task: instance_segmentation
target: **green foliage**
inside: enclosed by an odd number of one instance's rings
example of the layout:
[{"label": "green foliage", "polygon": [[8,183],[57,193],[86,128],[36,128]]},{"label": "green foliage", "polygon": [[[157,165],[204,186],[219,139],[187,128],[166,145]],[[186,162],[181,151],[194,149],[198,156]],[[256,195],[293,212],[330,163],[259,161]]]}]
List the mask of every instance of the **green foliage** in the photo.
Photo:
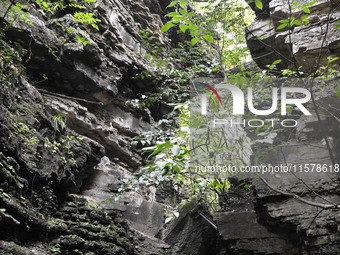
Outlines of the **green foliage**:
[{"label": "green foliage", "polygon": [[[152,163],[142,168],[136,173],[135,177],[127,181],[119,188],[118,192],[120,193],[133,190],[136,191],[140,189],[151,185],[160,186],[166,183],[170,183],[175,190],[182,190],[186,195],[184,199],[177,205],[174,212],[170,212],[164,223],[168,222],[173,218],[172,216],[178,217],[178,211],[180,207],[201,194],[200,190],[203,186],[195,184],[195,181],[189,170],[189,160],[190,150],[188,145],[189,133],[189,118],[188,101],[187,103],[174,105],[174,111],[165,119],[159,120],[156,125],[154,130],[145,133],[138,137],[132,145],[143,144],[142,152],[148,156]],[[176,127],[176,123],[180,123],[180,128]],[[117,194],[115,199],[119,199],[120,195]],[[178,117],[178,111],[180,113]]]},{"label": "green foliage", "polygon": [[291,11],[299,11],[300,15],[299,17],[290,16],[288,19],[279,20],[280,25],[276,28],[276,30],[280,30],[286,27],[291,28],[295,26],[297,26],[308,25],[310,21],[308,17],[311,12],[309,7],[310,7],[316,3],[318,2],[316,1],[312,1],[308,3],[302,4],[298,4],[300,3],[296,1],[292,3],[293,7],[292,6]]},{"label": "green foliage", "polygon": [[67,119],[65,115],[60,114],[56,114],[58,115],[53,116],[53,121],[57,130],[62,133],[63,132],[66,130],[66,123]]},{"label": "green foliage", "polygon": [[76,140],[81,141],[82,139],[81,137],[77,137],[68,135],[63,135],[59,141],[54,140],[52,141],[51,142],[49,138],[45,137],[44,142],[44,147],[47,148],[50,154],[55,154],[58,159],[59,160],[66,164],[69,163],[72,165],[76,165],[75,155],[71,148],[71,143],[78,141]]},{"label": "green foliage", "polygon": [[86,23],[90,25],[94,28],[98,30],[99,30],[97,23],[101,20],[93,17],[94,14],[92,13],[88,13],[76,12],[74,15],[74,19],[79,22],[82,23]]},{"label": "green foliage", "polygon": [[17,3],[11,7],[11,10],[8,15],[12,18],[12,22],[13,22],[17,19],[19,19],[24,22],[30,25],[33,25],[28,21],[29,17],[29,13],[26,11],[23,10],[28,8],[28,6],[27,5],[23,5],[19,3]]},{"label": "green foliage", "polygon": [[192,48],[187,44],[179,44],[177,48],[169,51],[159,42],[153,43],[147,31],[140,31],[141,35],[145,40],[144,46],[147,48],[148,52],[143,57],[147,60],[150,65],[147,71],[145,71],[135,76],[134,79],[147,80],[157,84],[158,92],[154,93],[147,92],[144,94],[140,94],[138,99],[134,99],[126,102],[127,105],[132,105],[137,108],[149,107],[156,103],[168,104],[170,105],[174,102],[182,102],[188,99],[189,95],[189,90],[188,85],[191,79],[197,76],[198,73],[205,74],[212,73],[216,68],[216,63],[206,57],[204,51],[198,48]]},{"label": "green foliage", "polygon": [[[198,14],[192,11],[188,11],[188,1],[174,1],[169,4],[168,8],[173,8],[176,10],[166,15],[170,20],[162,27],[161,31],[165,32],[178,25],[179,31],[187,34],[191,37],[190,42],[191,47],[199,45],[213,55],[213,58],[219,57],[220,68],[227,69],[239,64],[241,60],[247,58],[248,54],[245,44],[244,33],[243,27],[250,23],[251,15],[247,6],[240,3],[235,6],[235,2],[218,0],[219,1],[207,1],[204,3],[192,1],[192,4]],[[260,1],[256,1],[257,5],[263,4]],[[215,44],[212,48],[210,44]]]},{"label": "green foliage", "polygon": [[61,253],[60,247],[56,246],[50,246],[50,251],[54,253]]},{"label": "green foliage", "polygon": [[22,151],[22,155],[27,159],[31,157],[38,156],[37,154],[36,156],[36,149],[35,149],[39,142],[38,133],[36,129],[32,127],[30,127],[22,121],[20,117],[16,116],[10,112],[8,110],[7,112],[10,118],[9,122],[13,128],[13,131],[11,135],[18,138],[23,146]]},{"label": "green foliage", "polygon": [[[187,1],[173,1],[168,7],[175,7],[176,11],[166,15],[172,19],[162,28],[164,32],[177,25],[182,33],[190,34],[192,38],[174,50],[170,51],[166,50],[161,43],[153,43],[147,31],[141,31],[141,35],[146,41],[144,45],[148,51],[144,56],[150,64],[149,70],[140,74],[134,78],[143,80],[147,79],[157,83],[160,90],[155,93],[146,93],[126,103],[139,108],[150,107],[155,103],[163,103],[173,107],[173,111],[164,119],[159,120],[152,131],[146,132],[136,139],[131,145],[142,146],[141,152],[152,162],[139,170],[133,179],[127,181],[119,188],[118,193],[126,191],[135,190],[152,185],[159,186],[170,183],[175,190],[180,191],[183,196],[179,201],[173,212],[169,212],[166,218],[166,223],[178,215],[179,207],[185,205],[189,201],[197,198],[210,204],[212,212],[218,209],[216,191],[227,191],[229,186],[227,179],[220,180],[217,176],[212,178],[190,172],[189,165],[191,152],[189,145],[189,130],[190,116],[187,103],[180,103],[188,100],[188,85],[191,80],[202,74],[209,75],[222,66],[232,65],[227,50],[221,46],[216,52],[226,56],[216,60],[216,53],[209,54],[214,48],[213,43],[218,43],[215,30],[219,25],[213,23],[225,16],[232,4],[226,6],[221,0],[220,5],[211,8],[207,6],[201,8],[207,12],[201,17],[195,17],[193,12],[188,12],[185,8],[188,3]],[[239,13],[234,12],[235,19],[227,32],[232,33],[235,27],[243,21],[236,18]],[[228,35],[224,33],[222,45],[228,40]],[[237,50],[235,56],[235,64],[240,62]],[[212,19],[211,17],[214,12],[219,14]],[[230,25],[226,22],[222,25],[226,28]],[[192,47],[198,43],[201,47]],[[237,11],[246,12],[242,8]]]},{"label": "green foliage", "polygon": [[256,0],[255,3],[256,7],[261,10],[263,9],[263,4],[260,0]]},{"label": "green foliage", "polygon": [[87,40],[83,37],[80,35],[78,34],[75,36],[77,40],[83,44],[85,47],[87,44],[91,44],[91,42]]},{"label": "green foliage", "polygon": [[316,71],[309,76],[312,78],[323,78],[321,79],[336,77],[336,76],[339,77],[340,75],[340,71],[336,69],[332,68],[335,66],[336,68],[336,63],[332,63],[339,59],[339,57],[333,57],[335,58],[329,57],[327,57],[327,65],[320,66]]},{"label": "green foliage", "polygon": [[40,0],[35,0],[35,2],[39,7],[42,11],[47,12],[51,13],[49,14],[54,14],[56,13],[58,9],[63,9],[65,8],[63,2],[61,1],[52,2],[48,1]]},{"label": "green foliage", "polygon": [[277,60],[276,60],[270,65],[268,67],[269,70],[273,70],[276,66],[278,64],[282,62],[282,61],[283,60],[279,59]]},{"label": "green foliage", "polygon": [[[333,28],[335,29],[339,29],[340,27],[340,25],[338,25]],[[336,22],[336,23],[340,23],[340,20],[339,20],[337,21]]]},{"label": "green foliage", "polygon": [[[76,10],[73,14],[74,19],[80,24],[87,24],[94,28],[94,29],[99,30],[98,24],[100,21],[100,19],[94,17],[94,13],[87,11],[96,0],[87,0],[83,1],[79,0],[75,0],[72,2],[61,0],[54,1],[46,0],[33,0],[34,2],[39,8],[48,18],[52,18],[56,16],[61,12],[67,9]],[[13,2],[9,3],[3,0],[3,4],[7,6],[7,10],[1,14],[3,14],[0,20],[1,25],[4,21],[6,17],[9,17],[9,24],[5,27],[4,31],[8,29],[15,20],[19,20],[28,24],[32,25],[29,21],[29,12],[23,10],[28,9],[28,6]],[[85,46],[92,43],[89,40],[85,39],[84,35],[75,31],[70,28],[65,28],[69,34],[75,32],[75,38]],[[52,49],[47,44],[46,46],[50,52],[53,56],[57,57],[57,52]],[[59,22],[58,26],[62,26]]]},{"label": "green foliage", "polygon": [[[94,16],[94,12],[89,12],[86,10],[91,10],[91,5],[97,1],[95,0],[85,0],[85,2],[80,0],[76,0],[72,2],[68,2],[63,0],[53,1],[38,0],[34,0],[41,10],[49,17],[55,16],[60,12],[66,9],[77,10],[73,13],[73,17],[75,21],[76,21],[80,24],[87,24],[94,28],[94,29],[99,30],[98,23],[102,21]],[[92,43],[88,40],[83,35],[76,30],[69,28],[65,28],[67,32],[71,34],[73,33],[75,34],[75,38],[85,46]],[[55,52],[50,52],[54,55],[55,55]],[[60,23],[57,25],[62,26]]]}]

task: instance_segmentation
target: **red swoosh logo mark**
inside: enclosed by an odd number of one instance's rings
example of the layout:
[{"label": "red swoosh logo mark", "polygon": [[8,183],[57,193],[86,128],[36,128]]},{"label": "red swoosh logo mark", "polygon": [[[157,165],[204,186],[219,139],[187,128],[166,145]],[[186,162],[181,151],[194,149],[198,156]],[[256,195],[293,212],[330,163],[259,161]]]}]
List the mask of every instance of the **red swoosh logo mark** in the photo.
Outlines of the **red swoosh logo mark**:
[{"label": "red swoosh logo mark", "polygon": [[222,103],[221,99],[219,95],[215,89],[211,86],[207,84],[203,83],[202,84],[211,90],[217,97],[221,105],[222,106],[223,106]]}]

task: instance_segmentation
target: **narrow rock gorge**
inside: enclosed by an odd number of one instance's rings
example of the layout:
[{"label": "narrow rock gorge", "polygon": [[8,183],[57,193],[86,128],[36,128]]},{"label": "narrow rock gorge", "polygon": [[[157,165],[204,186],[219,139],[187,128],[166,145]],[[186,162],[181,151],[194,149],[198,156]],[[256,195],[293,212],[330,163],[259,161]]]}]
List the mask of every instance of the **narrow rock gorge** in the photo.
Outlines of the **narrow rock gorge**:
[{"label": "narrow rock gorge", "polygon": [[[4,15],[13,2],[0,1],[2,34],[1,44],[0,145],[0,254],[101,254],[201,254],[340,254],[340,224],[339,209],[340,199],[339,172],[314,172],[307,175],[291,174],[268,174],[230,178],[235,188],[245,181],[251,184],[246,194],[231,201],[226,208],[211,215],[204,205],[195,200],[181,209],[178,217],[166,225],[164,220],[172,202],[170,192],[150,186],[138,191],[130,191],[118,200],[112,198],[123,182],[129,180],[135,171],[147,164],[148,160],[132,142],[134,138],[152,129],[155,122],[172,110],[160,103],[156,107],[136,106],[132,102],[142,94],[158,92],[157,83],[137,76],[153,65],[145,55],[148,51],[140,31],[147,32],[153,42],[170,49],[189,35],[180,34],[174,29],[162,34],[161,28],[168,20],[170,0],[108,0],[86,1],[85,5],[99,21],[96,28],[92,24],[75,22],[72,6],[58,10],[55,15],[39,10],[37,2],[21,0],[22,9],[12,15]],[[310,7],[313,14],[307,26],[278,30],[279,20],[291,15],[282,0],[265,0],[261,11],[254,3],[248,3],[256,14],[256,20],[246,30],[247,44],[253,59],[260,69],[267,69],[276,59],[282,59],[273,72],[300,65],[306,73],[314,68],[318,60],[323,64],[327,63],[327,57],[339,57],[339,30],[334,30],[340,14],[335,2],[319,1]],[[334,164],[324,142],[325,138],[330,142],[336,163],[339,163],[339,138],[340,100],[336,96],[337,79],[330,79],[327,85],[319,85],[315,100],[320,108],[310,103],[308,108],[314,116],[293,115],[299,124],[295,132],[279,132],[273,139],[261,138],[254,132],[248,130],[247,135],[252,141],[253,161],[261,155],[261,164]],[[288,194],[296,194],[302,198],[315,203],[333,204],[335,208],[325,209],[304,203]],[[335,69],[340,65],[335,61],[329,65]],[[268,149],[280,145],[278,150]],[[301,10],[293,15],[302,15]]]}]

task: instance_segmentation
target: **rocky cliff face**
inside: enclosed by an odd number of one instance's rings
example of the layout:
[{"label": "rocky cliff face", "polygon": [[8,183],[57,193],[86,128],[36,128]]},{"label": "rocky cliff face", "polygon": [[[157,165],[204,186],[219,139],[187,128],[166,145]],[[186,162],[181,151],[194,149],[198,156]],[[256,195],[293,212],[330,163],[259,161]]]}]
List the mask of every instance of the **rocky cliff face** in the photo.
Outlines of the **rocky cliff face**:
[{"label": "rocky cliff face", "polygon": [[[316,104],[309,103],[308,107],[313,116],[302,116],[293,112],[290,117],[298,121],[297,129],[268,132],[263,139],[256,134],[248,133],[253,141],[254,160],[252,165],[291,165],[299,167],[295,173],[283,173],[279,171],[272,173],[259,174],[260,178],[253,182],[253,202],[249,204],[249,199],[240,200],[237,206],[231,205],[226,212],[217,213],[214,217],[227,248],[226,254],[276,254],[339,254],[340,241],[339,236],[339,209],[325,209],[314,204],[325,204],[336,207],[339,203],[339,171],[331,171],[329,166],[339,163],[339,121],[338,123],[340,100],[335,96],[338,80],[334,79],[321,84],[316,82],[313,88]],[[261,1],[265,4],[263,10],[259,10],[254,3],[250,5],[256,13],[256,20],[246,29],[247,43],[253,58],[259,67],[266,69],[277,59],[283,60],[277,66],[277,70],[282,70],[288,68],[294,69],[301,66],[306,75],[314,71],[320,57],[320,66],[328,63],[327,58],[339,57],[339,30],[333,29],[337,24],[339,9],[331,2],[319,1],[309,6],[308,24],[300,26],[295,25],[289,31],[287,27],[277,30],[282,23],[278,22],[293,16],[300,19],[305,13],[301,7],[290,12],[286,1]],[[327,169],[322,170],[316,168],[307,172],[299,170],[314,165],[326,165]],[[325,142],[327,136],[334,159],[333,163]],[[307,204],[291,195],[295,194],[312,203]],[[333,68],[339,70],[339,62],[331,63]],[[305,1],[299,1],[298,6],[309,3]],[[316,110],[319,112],[320,120],[318,120]]]},{"label": "rocky cliff face", "polygon": [[[229,203],[225,212],[219,212],[211,219],[204,208],[193,204],[181,211],[180,217],[167,229],[163,229],[164,215],[167,207],[157,199],[157,191],[153,188],[127,194],[121,201],[101,203],[112,198],[112,194],[117,191],[120,183],[130,177],[132,172],[142,165],[144,160],[130,144],[132,138],[151,128],[155,117],[163,113],[157,109],[140,108],[125,103],[134,99],[141,93],[157,91],[156,85],[145,80],[132,78],[138,73],[149,68],[150,63],[142,55],[147,51],[138,30],[146,30],[154,41],[170,47],[170,39],[160,32],[166,7],[170,1],[140,0],[99,0],[89,7],[100,21],[98,31],[89,25],[77,23],[67,9],[53,16],[37,10],[35,5],[24,1],[30,14],[26,19],[6,17],[6,22],[12,26],[5,33],[6,41],[1,41],[0,146],[0,253],[7,254],[252,254],[339,254],[339,223],[338,210],[322,210],[314,206],[306,205],[289,196],[275,192],[260,180],[256,180],[246,195]],[[257,20],[247,31],[248,45],[256,62],[263,68],[279,58],[283,60],[277,68],[283,69],[292,65],[291,48],[298,65],[304,65],[308,69],[312,68],[320,46],[320,40],[312,36],[314,31],[334,26],[337,13],[329,23],[323,19],[327,14],[326,3],[320,2],[311,7],[310,25],[294,29],[290,43],[288,31],[276,32],[278,20],[288,16],[287,12],[278,1],[264,2],[264,11],[257,11]],[[327,126],[327,135],[333,143],[335,156],[339,150],[339,102],[332,94],[334,87],[322,91],[317,99],[323,107],[321,123],[314,118],[300,119],[296,134],[284,133],[272,141],[276,145],[283,142],[280,153],[268,149],[268,145],[256,144],[253,148],[255,153],[264,154],[263,163],[279,164],[288,162],[296,164],[315,163],[331,164],[328,153],[322,141],[325,132],[319,126]],[[337,173],[315,173],[308,175],[263,175],[273,187],[297,194],[311,201],[321,203],[326,200],[339,203],[339,184]],[[331,56],[337,56],[337,30],[331,30],[323,47]],[[85,45],[76,39],[77,34],[87,41]],[[172,33],[172,40],[180,40]],[[266,34],[260,41],[254,39]],[[235,179],[234,186],[241,184]]]},{"label": "rocky cliff face", "polygon": [[[29,15],[19,12],[19,19],[7,14],[5,21],[11,27],[5,31],[6,42],[16,42],[16,46],[2,42],[1,129],[1,183],[0,220],[1,224],[0,239],[1,254],[153,254],[166,254],[170,247],[159,240],[153,239],[163,226],[164,206],[155,200],[155,191],[151,189],[146,193],[132,193],[118,202],[102,204],[116,192],[121,181],[130,177],[132,172],[143,164],[142,159],[129,144],[132,137],[150,129],[153,119],[150,110],[126,105],[126,101],[134,99],[139,93],[152,92],[156,89],[152,83],[141,80],[131,79],[138,73],[147,69],[149,64],[143,57],[145,50],[139,31],[146,30],[154,41],[168,46],[171,41],[160,32],[165,8],[170,1],[109,1],[103,0],[87,6],[100,21],[98,31],[89,25],[77,23],[67,10],[59,12],[51,17],[48,12],[39,12],[35,5],[27,2],[24,10],[29,11]],[[82,43],[76,39],[77,34],[88,42]],[[6,62],[6,54],[12,56],[12,62]],[[7,7],[2,3],[0,8],[5,11]],[[18,48],[21,55],[16,56]]]},{"label": "rocky cliff face", "polygon": [[[309,72],[314,71],[319,60],[322,66],[328,63],[327,57],[339,57],[339,39],[340,30],[335,28],[338,24],[340,12],[336,2],[322,1],[317,1],[309,5],[312,1],[297,1],[297,6],[290,2],[291,10],[288,3],[280,0],[269,1],[265,0],[263,10],[258,9],[253,2],[250,4],[257,16],[256,21],[250,26],[246,30],[247,45],[251,52],[253,59],[260,68],[264,69],[278,59],[282,59],[282,61],[278,66],[279,69],[302,67],[304,72]],[[288,25],[281,29],[279,26],[283,24],[281,20],[290,19],[292,16],[291,23],[297,20],[300,22],[293,24],[288,30]]]}]

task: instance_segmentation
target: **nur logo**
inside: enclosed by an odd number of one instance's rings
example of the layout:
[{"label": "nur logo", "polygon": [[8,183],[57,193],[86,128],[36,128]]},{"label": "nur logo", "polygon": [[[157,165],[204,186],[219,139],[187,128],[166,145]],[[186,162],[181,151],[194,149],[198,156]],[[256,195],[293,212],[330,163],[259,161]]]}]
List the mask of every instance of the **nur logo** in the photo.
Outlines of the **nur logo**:
[{"label": "nur logo", "polygon": [[[248,108],[250,112],[256,115],[269,115],[275,112],[278,106],[279,96],[281,101],[281,115],[287,115],[287,105],[295,105],[303,114],[307,116],[312,114],[302,105],[308,102],[311,98],[311,94],[308,90],[304,88],[294,87],[281,87],[279,95],[278,88],[272,88],[272,103],[270,108],[263,110],[259,109],[255,109],[253,102],[254,95],[253,94],[253,88],[247,88],[247,102]],[[213,95],[214,93],[219,101],[221,106],[223,107],[222,101],[220,96],[216,90],[226,89],[231,92],[233,101],[233,115],[244,115],[245,109],[245,97],[243,91],[235,85],[225,84],[219,84],[215,85],[215,88],[205,83],[201,83],[208,89],[202,89],[207,93],[202,95],[201,104],[201,115],[207,115],[207,106],[208,104],[207,95],[210,95],[216,105],[216,102]],[[301,98],[288,98],[288,95],[294,93],[300,93],[305,96]]]}]

